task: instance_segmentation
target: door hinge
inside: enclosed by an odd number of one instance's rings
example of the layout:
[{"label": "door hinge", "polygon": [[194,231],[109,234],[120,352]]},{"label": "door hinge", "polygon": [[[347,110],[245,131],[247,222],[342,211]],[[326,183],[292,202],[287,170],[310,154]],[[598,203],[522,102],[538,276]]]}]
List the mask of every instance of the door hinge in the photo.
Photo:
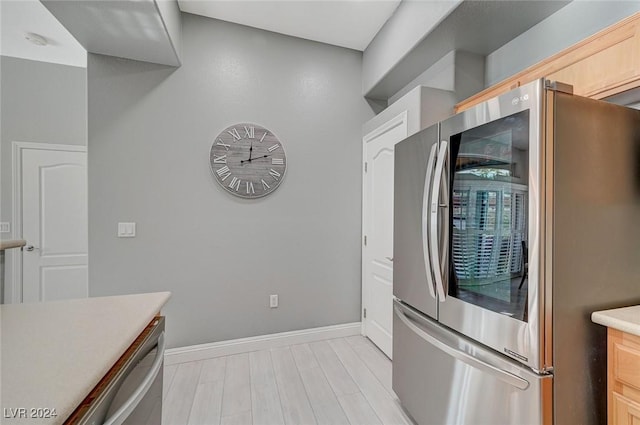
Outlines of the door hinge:
[{"label": "door hinge", "polygon": [[368,164],[366,161],[364,164],[364,170],[365,174],[367,172]]},{"label": "door hinge", "polygon": [[365,318],[366,320],[367,314],[367,310],[365,307],[363,310],[363,318]]},{"label": "door hinge", "polygon": [[367,243],[367,237],[368,236],[364,235],[364,244],[366,247]]},{"label": "door hinge", "polygon": [[545,80],[545,87],[550,90],[569,94],[573,94],[573,86],[565,83],[563,83],[556,81]]}]

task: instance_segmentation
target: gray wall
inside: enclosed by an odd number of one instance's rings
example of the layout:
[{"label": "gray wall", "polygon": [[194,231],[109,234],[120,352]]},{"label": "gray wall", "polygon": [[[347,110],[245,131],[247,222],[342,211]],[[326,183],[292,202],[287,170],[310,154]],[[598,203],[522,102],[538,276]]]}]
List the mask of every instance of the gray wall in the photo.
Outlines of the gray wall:
[{"label": "gray wall", "polygon": [[576,0],[571,3],[503,46],[488,55],[486,59],[485,82],[487,87],[497,83],[526,68],[584,39],[632,14],[640,11],[640,1],[600,1]]},{"label": "gray wall", "polygon": [[[389,99],[389,104],[395,102],[411,90],[420,85],[454,92],[456,99],[456,103],[484,89],[484,79],[485,57],[480,55],[459,50],[455,50],[449,52],[421,74],[392,96]],[[453,106],[449,114],[453,115]]]},{"label": "gray wall", "polygon": [[[361,94],[361,53],[183,13],[182,65],[179,69],[91,54],[88,60],[89,110],[89,212],[90,296],[170,290],[173,296],[166,308],[169,346],[174,347],[360,320],[361,160],[361,124],[374,115]],[[251,201],[234,198],[215,183],[207,160],[214,136],[229,125],[244,120],[268,127],[282,140],[287,152],[287,176],[277,191],[265,198]],[[137,221],[137,238],[117,239],[117,221]],[[280,294],[280,308],[269,309],[268,294]]]},{"label": "gray wall", "polygon": [[460,0],[450,1],[422,1],[404,0],[399,5],[395,12],[387,21],[366,48],[363,57],[363,74],[362,93],[367,93],[386,75],[443,19],[457,6]]},{"label": "gray wall", "polygon": [[[87,145],[87,74],[84,68],[27,60],[0,55],[0,193],[0,221],[9,221],[13,225],[11,194],[12,171],[11,166],[11,146],[13,141]],[[6,234],[2,234],[3,240],[11,237]],[[8,263],[7,272],[10,272]]]},{"label": "gray wall", "polygon": [[181,14],[177,0],[155,0],[155,2],[167,32],[168,40],[171,44],[175,52],[178,61],[180,61],[181,55],[182,43]]}]

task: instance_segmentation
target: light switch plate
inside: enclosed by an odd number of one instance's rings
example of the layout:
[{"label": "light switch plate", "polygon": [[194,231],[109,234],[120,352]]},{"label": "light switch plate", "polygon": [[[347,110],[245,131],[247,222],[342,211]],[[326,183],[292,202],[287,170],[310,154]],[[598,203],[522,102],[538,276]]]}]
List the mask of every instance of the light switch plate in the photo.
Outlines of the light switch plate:
[{"label": "light switch plate", "polygon": [[118,237],[125,238],[131,238],[136,236],[136,223],[134,222],[119,222],[118,225]]},{"label": "light switch plate", "polygon": [[10,233],[11,229],[10,223],[8,222],[0,222],[0,233]]}]

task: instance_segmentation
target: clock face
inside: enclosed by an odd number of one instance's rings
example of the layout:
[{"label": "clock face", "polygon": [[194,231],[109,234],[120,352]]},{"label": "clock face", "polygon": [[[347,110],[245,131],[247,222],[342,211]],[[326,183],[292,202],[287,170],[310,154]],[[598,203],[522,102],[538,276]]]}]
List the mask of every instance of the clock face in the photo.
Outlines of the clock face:
[{"label": "clock face", "polygon": [[287,163],[285,152],[282,144],[274,134],[264,127],[250,123],[240,123],[231,126],[222,131],[215,139],[210,150],[210,164],[214,175],[219,184],[227,191],[233,195],[245,198],[257,198],[270,194],[280,185],[285,174]]}]

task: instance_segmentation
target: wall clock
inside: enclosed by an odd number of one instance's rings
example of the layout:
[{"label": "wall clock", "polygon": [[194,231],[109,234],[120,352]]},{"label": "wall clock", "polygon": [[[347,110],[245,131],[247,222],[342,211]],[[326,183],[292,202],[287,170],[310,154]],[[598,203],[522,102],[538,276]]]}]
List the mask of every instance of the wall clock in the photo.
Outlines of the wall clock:
[{"label": "wall clock", "polygon": [[276,190],[284,178],[287,164],[285,152],[281,142],[272,132],[262,126],[250,123],[239,123],[226,128],[215,138],[210,151],[210,163],[213,174],[219,184],[228,192],[236,196],[244,198],[256,198],[265,196]]}]

